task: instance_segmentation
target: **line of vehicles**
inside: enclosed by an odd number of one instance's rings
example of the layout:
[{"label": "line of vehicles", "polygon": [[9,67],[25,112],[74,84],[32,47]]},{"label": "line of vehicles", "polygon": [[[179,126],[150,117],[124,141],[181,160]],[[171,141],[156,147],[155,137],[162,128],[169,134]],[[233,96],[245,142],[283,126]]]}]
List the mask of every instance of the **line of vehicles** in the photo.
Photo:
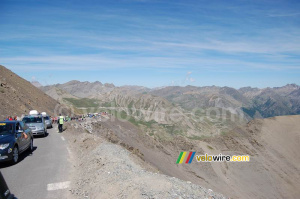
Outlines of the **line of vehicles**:
[{"label": "line of vehicles", "polygon": [[18,162],[20,154],[27,150],[33,151],[33,140],[35,135],[43,135],[45,138],[47,134],[47,128],[52,128],[52,119],[44,112],[40,114],[35,110],[29,111],[29,115],[25,115],[22,120],[0,121],[0,162],[10,161],[15,164]]}]

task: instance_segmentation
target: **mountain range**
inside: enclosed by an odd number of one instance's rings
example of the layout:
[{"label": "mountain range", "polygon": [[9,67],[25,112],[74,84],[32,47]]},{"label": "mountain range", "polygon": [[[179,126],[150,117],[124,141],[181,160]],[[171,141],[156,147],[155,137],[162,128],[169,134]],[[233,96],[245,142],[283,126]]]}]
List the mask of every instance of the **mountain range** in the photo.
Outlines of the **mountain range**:
[{"label": "mountain range", "polygon": [[61,100],[61,98],[91,98],[100,100],[103,102],[109,102],[114,99],[123,98],[135,98],[149,95],[159,97],[162,101],[166,100],[175,106],[179,106],[184,109],[190,111],[196,108],[203,108],[214,107],[232,110],[240,110],[244,112],[248,118],[264,118],[276,116],[300,114],[300,87],[295,84],[288,84],[282,87],[267,88],[259,89],[260,88],[245,87],[238,89],[227,87],[208,86],[204,87],[187,86],[183,87],[175,86],[171,86],[155,89],[151,89],[140,86],[125,86],[117,87],[112,84],[103,84],[99,81],[90,83],[90,82],[71,81],[64,84],[58,84],[44,87],[40,87],[44,92],[53,96],[53,88],[59,93],[55,95],[57,100]]}]

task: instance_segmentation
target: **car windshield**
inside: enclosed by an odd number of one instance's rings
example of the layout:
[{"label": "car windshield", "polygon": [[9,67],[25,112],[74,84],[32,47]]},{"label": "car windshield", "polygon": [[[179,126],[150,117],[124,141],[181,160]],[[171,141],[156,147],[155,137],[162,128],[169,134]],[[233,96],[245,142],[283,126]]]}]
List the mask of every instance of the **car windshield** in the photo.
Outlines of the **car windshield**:
[{"label": "car windshield", "polygon": [[43,117],[45,118],[45,120],[49,120],[49,116]]},{"label": "car windshield", "polygon": [[25,117],[25,119],[24,117],[22,121],[26,123],[42,123],[42,118],[40,117]]},{"label": "car windshield", "polygon": [[13,133],[13,124],[4,123],[0,123],[0,135],[5,135]]}]

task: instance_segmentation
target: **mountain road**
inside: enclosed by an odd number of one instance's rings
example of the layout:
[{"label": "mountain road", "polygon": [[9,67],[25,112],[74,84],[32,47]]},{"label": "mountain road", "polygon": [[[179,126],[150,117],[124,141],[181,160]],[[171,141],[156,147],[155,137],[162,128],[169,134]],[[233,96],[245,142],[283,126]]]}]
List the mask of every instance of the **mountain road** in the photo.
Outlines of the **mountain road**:
[{"label": "mountain road", "polygon": [[45,137],[35,137],[34,142],[34,149],[32,153],[26,152],[20,155],[18,163],[14,165],[7,163],[0,163],[0,169],[12,194],[14,194],[16,198],[23,199],[42,199],[67,198],[68,192],[68,188],[70,185],[70,171],[71,167],[70,156],[70,151],[67,142],[64,138],[62,133],[57,133],[57,127],[48,130],[48,135]]}]

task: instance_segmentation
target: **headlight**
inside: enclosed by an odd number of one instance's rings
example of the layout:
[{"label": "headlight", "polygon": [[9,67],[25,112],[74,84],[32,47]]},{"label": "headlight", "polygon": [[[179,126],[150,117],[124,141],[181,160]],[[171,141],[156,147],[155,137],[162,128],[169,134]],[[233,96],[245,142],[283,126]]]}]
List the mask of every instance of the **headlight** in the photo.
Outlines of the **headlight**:
[{"label": "headlight", "polygon": [[5,143],[7,144],[0,144],[0,149],[2,150],[7,148],[8,146],[9,148],[9,143]]}]

